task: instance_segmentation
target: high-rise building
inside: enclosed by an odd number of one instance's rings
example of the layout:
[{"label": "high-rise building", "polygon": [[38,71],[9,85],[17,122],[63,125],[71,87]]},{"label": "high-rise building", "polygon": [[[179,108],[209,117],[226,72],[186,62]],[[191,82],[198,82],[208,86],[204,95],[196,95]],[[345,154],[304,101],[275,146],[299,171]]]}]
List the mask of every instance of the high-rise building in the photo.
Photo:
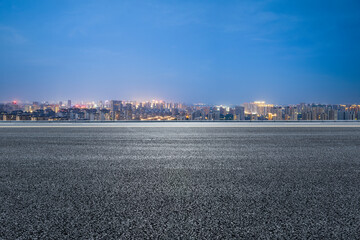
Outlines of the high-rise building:
[{"label": "high-rise building", "polygon": [[266,102],[264,101],[257,101],[249,103],[244,103],[245,113],[250,114],[257,114],[261,116],[265,116],[269,114],[267,113],[271,113],[274,106],[273,104],[266,104]]},{"label": "high-rise building", "polygon": [[199,110],[194,111],[191,115],[191,120],[201,120],[201,111]]},{"label": "high-rise building", "polygon": [[346,111],[344,115],[344,117],[345,119],[343,120],[355,120],[355,112],[350,111]]},{"label": "high-rise building", "polygon": [[338,116],[337,120],[345,120],[345,111],[338,111]]},{"label": "high-rise building", "polygon": [[110,111],[114,111],[113,112],[117,111],[121,111],[122,109],[122,102],[118,100],[111,100],[110,103]]},{"label": "high-rise building", "polygon": [[216,120],[220,120],[220,111],[216,111],[215,110],[213,119]]},{"label": "high-rise building", "polygon": [[338,111],[333,109],[330,109],[328,113],[328,119],[331,120],[338,120]]},{"label": "high-rise building", "polygon": [[236,120],[245,120],[245,108],[241,106],[235,106],[235,112]]},{"label": "high-rise building", "polygon": [[131,103],[127,103],[125,109],[125,119],[128,120],[132,120],[132,113],[133,113],[132,109],[132,105]]},{"label": "high-rise building", "polygon": [[111,100],[110,103],[110,115],[112,120],[119,120],[122,118],[120,117],[122,110],[122,101],[116,100]]}]

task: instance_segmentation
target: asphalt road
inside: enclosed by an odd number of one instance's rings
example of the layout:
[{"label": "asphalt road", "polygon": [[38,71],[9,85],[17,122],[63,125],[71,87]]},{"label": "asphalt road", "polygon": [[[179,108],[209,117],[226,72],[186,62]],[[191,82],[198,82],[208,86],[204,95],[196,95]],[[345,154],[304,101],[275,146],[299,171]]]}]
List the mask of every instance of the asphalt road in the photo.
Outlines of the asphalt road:
[{"label": "asphalt road", "polygon": [[360,128],[295,127],[277,128],[167,127],[162,128],[140,127],[92,127],[32,128],[23,127],[19,128],[0,128],[0,239],[255,239],[360,239]]}]

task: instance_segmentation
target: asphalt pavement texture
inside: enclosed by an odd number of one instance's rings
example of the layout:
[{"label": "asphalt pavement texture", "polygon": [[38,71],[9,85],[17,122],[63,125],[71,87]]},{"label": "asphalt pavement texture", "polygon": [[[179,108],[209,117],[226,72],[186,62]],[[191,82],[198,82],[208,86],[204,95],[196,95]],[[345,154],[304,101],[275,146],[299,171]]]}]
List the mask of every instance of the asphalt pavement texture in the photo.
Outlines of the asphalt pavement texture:
[{"label": "asphalt pavement texture", "polygon": [[0,128],[0,239],[360,239],[360,128],[308,128],[304,127],[272,128],[224,128],[218,127],[146,128],[87,127],[77,128],[29,128]]}]

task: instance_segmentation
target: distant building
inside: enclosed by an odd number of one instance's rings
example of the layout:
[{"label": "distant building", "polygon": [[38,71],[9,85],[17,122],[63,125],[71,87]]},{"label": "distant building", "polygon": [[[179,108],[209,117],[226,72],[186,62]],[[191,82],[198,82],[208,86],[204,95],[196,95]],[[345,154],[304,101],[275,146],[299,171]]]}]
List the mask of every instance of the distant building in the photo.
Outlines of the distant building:
[{"label": "distant building", "polygon": [[216,120],[258,120],[262,121],[269,120],[344,120],[360,120],[360,105],[353,104],[341,105],[305,104],[276,106],[262,102],[256,102],[248,103],[243,106],[230,107],[221,105],[214,105],[198,104],[190,105],[160,101],[155,101],[139,102],[133,101],[125,102],[117,100],[82,103],[73,105],[69,99],[67,103],[57,102],[58,103],[44,102],[23,103],[9,102],[0,104],[0,120],[16,121],[31,120],[47,120],[51,121],[66,120],[87,120],[91,121],[122,120],[207,120],[211,121]]},{"label": "distant building", "polygon": [[306,120],[304,121],[308,120],[312,120],[312,112],[310,111],[305,111],[307,112],[302,112],[301,117],[302,115],[302,120]]},{"label": "distant building", "polygon": [[337,120],[338,118],[338,112],[339,111],[335,110],[332,109],[328,111],[328,120]]},{"label": "distant building", "polygon": [[245,120],[245,108],[241,106],[235,106],[235,112],[236,120]]},{"label": "distant building", "polygon": [[343,120],[355,120],[355,112],[350,111],[346,111],[344,115],[344,117],[345,119]]},{"label": "distant building", "polygon": [[111,119],[114,120],[120,120],[121,118],[121,112],[123,107],[122,105],[122,101],[116,100],[111,100],[110,103],[110,111]]},{"label": "distant building", "polygon": [[338,111],[338,116],[337,120],[345,120],[345,111]]},{"label": "distant building", "polygon": [[215,111],[214,114],[214,118],[212,119],[216,120],[220,120],[220,111]]},{"label": "distant building", "polygon": [[274,112],[273,119],[273,120],[277,120],[278,121],[283,120],[282,113],[282,108],[280,107],[274,107],[273,114]]},{"label": "distant building", "polygon": [[273,104],[266,104],[266,102],[264,101],[253,101],[255,102],[248,103],[244,103],[245,113],[250,114],[256,114],[264,116],[268,115],[268,113],[271,113],[274,106]]},{"label": "distant building", "polygon": [[122,101],[116,100],[111,100],[110,103],[110,111],[114,112],[117,111],[121,111],[122,109]]}]

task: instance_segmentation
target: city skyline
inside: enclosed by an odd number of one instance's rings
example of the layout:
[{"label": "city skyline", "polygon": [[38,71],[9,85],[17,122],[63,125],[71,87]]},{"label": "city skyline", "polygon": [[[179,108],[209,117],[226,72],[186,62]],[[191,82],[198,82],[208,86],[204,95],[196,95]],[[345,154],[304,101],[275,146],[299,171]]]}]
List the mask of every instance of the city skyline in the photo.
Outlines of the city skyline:
[{"label": "city skyline", "polygon": [[46,102],[20,103],[14,101],[10,103],[0,104],[0,120],[7,121],[24,121],[28,120],[35,121],[97,121],[145,121],[163,120],[172,121],[184,121],[188,120],[195,121],[217,121],[221,120],[254,121],[260,120],[281,121],[315,121],[320,120],[324,121],[329,120],[334,121],[341,120],[360,121],[360,104],[350,104],[346,105],[338,104],[334,105],[301,103],[294,105],[277,105],[263,101],[256,101],[242,104],[224,105],[214,105],[201,103],[195,104],[188,104],[153,100],[144,102],[115,100],[81,103],[75,103],[70,100],[53,103]]},{"label": "city skyline", "polygon": [[348,103],[358,102],[360,98],[360,72],[358,64],[360,33],[359,1],[302,1],[290,2],[282,0],[274,1],[213,1],[209,2],[197,1],[86,1],[6,1],[0,1],[0,102],[12,99],[40,101],[44,99],[115,99],[120,96],[125,99],[136,99],[140,96],[146,99],[163,98],[175,101],[220,103],[245,102],[260,99],[281,104],[303,102]]}]

